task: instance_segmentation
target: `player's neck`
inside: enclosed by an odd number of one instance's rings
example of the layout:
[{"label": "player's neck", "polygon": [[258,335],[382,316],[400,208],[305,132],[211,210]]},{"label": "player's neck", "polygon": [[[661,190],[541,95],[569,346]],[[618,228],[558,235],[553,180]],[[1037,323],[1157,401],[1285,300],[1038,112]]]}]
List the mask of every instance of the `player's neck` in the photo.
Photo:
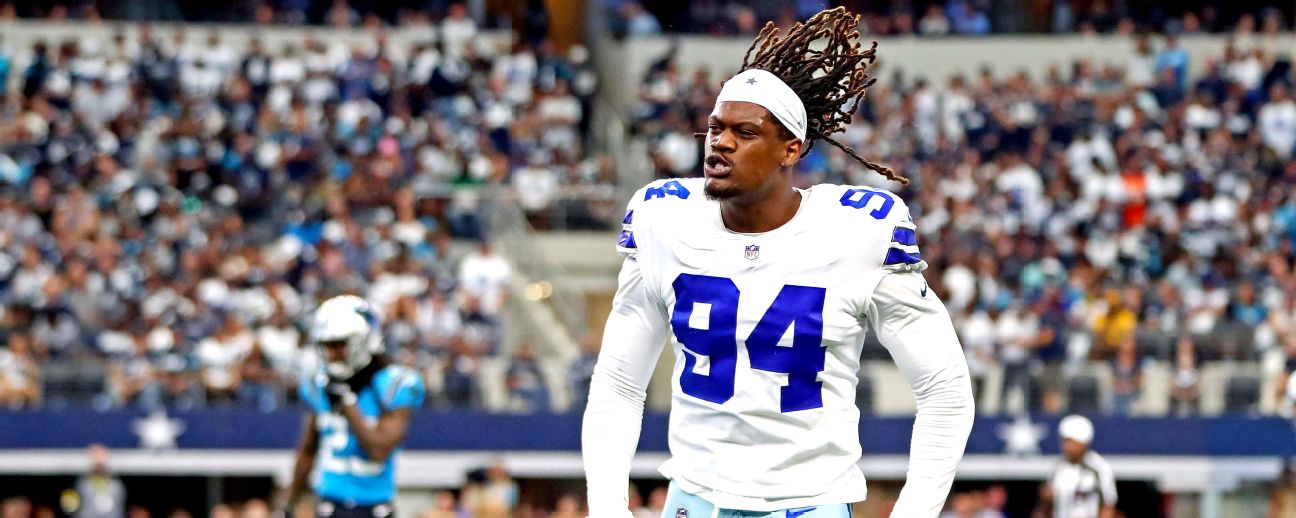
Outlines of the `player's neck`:
[{"label": "player's neck", "polygon": [[720,203],[722,221],[728,230],[740,233],[760,233],[772,231],[789,222],[797,213],[802,202],[802,196],[799,191],[790,187],[786,189],[778,189],[770,196],[760,200],[748,202],[735,199],[725,200]]}]

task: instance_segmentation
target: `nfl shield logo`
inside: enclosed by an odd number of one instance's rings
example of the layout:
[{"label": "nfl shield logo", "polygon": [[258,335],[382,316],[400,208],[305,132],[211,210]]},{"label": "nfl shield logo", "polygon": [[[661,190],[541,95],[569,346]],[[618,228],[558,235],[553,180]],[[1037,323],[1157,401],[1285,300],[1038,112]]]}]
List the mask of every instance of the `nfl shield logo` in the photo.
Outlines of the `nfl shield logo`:
[{"label": "nfl shield logo", "polygon": [[675,518],[688,518],[689,513],[687,508],[681,507],[676,510],[675,514]]},{"label": "nfl shield logo", "polygon": [[755,260],[759,257],[760,249],[759,245],[753,245],[747,245],[744,250],[744,257],[749,260]]}]

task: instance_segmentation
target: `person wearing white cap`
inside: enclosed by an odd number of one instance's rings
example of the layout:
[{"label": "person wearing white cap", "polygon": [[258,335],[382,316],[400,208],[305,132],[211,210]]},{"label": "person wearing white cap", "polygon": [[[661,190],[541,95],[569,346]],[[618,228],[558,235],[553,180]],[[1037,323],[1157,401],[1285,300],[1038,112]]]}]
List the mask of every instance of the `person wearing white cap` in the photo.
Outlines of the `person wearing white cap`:
[{"label": "person wearing white cap", "polygon": [[1054,518],[1115,518],[1117,496],[1114,475],[1108,463],[1097,453],[1089,449],[1095,433],[1091,420],[1079,415],[1070,415],[1061,420],[1058,428],[1063,456],[1048,483],[1042,491],[1045,503],[1051,503]]},{"label": "person wearing white cap", "polygon": [[625,258],[592,380],[583,424],[582,443],[590,518],[630,517],[626,487],[639,437],[646,389],[664,345],[669,341],[675,358],[669,436],[671,456],[659,469],[670,480],[664,518],[846,518],[867,493],[861,469],[860,414],[855,398],[864,335],[872,328],[911,385],[917,405],[907,478],[891,517],[936,517],[944,505],[972,425],[974,410],[968,369],[947,310],[925,282],[914,222],[902,198],[886,190],[858,186],[818,185],[804,190],[793,187],[794,166],[817,141],[837,146],[865,166],[902,185],[906,181],[891,170],[867,160],[830,136],[844,130],[871,80],[866,72],[877,48],[860,45],[857,16],[839,8],[823,11],[783,35],[770,24],[756,37],[739,73],[724,83],[705,132],[704,178],[660,180],[640,189],[629,202],[617,248]]}]

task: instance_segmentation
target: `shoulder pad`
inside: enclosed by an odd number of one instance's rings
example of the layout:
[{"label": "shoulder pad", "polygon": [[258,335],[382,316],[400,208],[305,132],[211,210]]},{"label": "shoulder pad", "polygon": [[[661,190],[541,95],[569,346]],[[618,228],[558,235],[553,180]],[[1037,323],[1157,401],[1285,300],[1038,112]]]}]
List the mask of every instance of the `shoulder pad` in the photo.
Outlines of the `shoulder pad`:
[{"label": "shoulder pad", "polygon": [[617,250],[620,255],[632,258],[638,254],[638,246],[634,233],[634,225],[643,223],[645,213],[654,211],[655,207],[675,202],[686,201],[704,196],[702,192],[704,179],[698,178],[664,179],[652,182],[637,190],[628,202],[617,244]]},{"label": "shoulder pad", "polygon": [[882,267],[889,271],[925,270],[927,265],[921,256],[917,241],[916,226],[913,221],[907,204],[896,194],[884,189],[862,186],[847,186],[831,186],[836,189],[835,196],[840,207],[847,212],[855,212],[867,221],[872,222],[872,226],[890,234],[889,246],[882,262]]}]

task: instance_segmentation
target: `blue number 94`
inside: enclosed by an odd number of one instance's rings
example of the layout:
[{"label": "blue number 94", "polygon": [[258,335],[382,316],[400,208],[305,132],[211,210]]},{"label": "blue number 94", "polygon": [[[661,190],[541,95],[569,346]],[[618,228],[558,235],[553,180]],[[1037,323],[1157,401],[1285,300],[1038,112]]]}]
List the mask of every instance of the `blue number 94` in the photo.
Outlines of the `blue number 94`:
[{"label": "blue number 94", "polygon": [[[678,276],[673,283],[676,299],[670,322],[675,337],[687,349],[680,385],[685,394],[721,405],[734,396],[737,349],[737,311],[740,291],[729,278],[684,273]],[[745,341],[752,369],[788,374],[787,383],[781,390],[781,412],[822,408],[822,382],[817,379],[825,364],[826,350],[822,343],[825,288],[785,285]],[[710,309],[705,328],[694,328],[689,323],[699,304],[708,305]],[[706,374],[695,373],[699,355],[709,358],[709,368]],[[779,347],[778,342],[789,328],[793,329],[792,347]]]}]

